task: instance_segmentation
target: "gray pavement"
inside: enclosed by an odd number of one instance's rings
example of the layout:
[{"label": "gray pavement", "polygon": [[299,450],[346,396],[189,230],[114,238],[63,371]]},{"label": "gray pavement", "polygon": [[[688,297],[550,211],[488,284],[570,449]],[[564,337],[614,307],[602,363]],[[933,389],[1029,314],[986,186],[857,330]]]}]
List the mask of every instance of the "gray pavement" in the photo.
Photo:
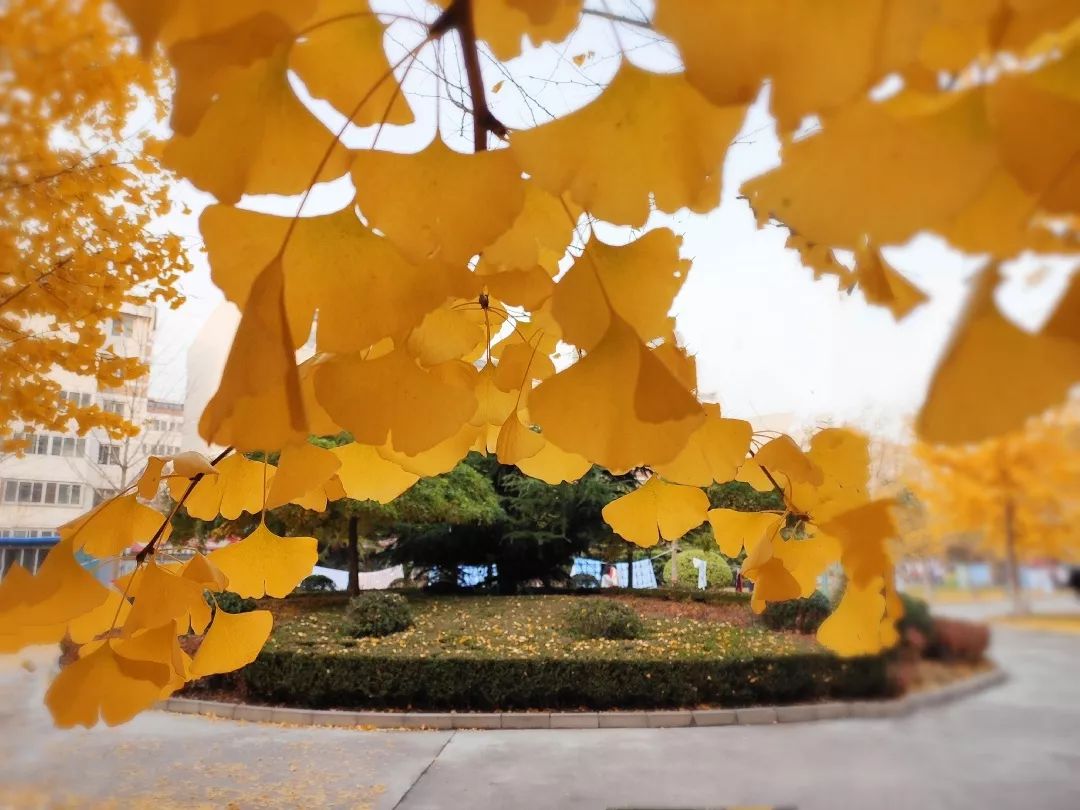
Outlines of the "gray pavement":
[{"label": "gray pavement", "polygon": [[992,654],[1012,676],[1006,684],[958,702],[899,719],[838,721],[754,727],[440,732],[294,728],[150,712],[117,729],[55,731],[40,704],[49,663],[42,653],[30,656],[42,664],[32,673],[19,665],[28,656],[0,658],[0,807],[261,807],[488,808],[686,808],[749,805],[793,806],[803,810],[865,808],[1077,810],[1080,802],[1080,636],[997,629]]}]

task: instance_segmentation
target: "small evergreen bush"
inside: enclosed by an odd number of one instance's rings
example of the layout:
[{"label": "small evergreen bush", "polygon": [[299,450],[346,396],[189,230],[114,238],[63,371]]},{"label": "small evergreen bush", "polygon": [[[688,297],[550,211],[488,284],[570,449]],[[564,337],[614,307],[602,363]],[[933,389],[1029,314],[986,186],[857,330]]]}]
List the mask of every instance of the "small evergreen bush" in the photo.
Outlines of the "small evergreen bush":
[{"label": "small evergreen bush", "polygon": [[644,636],[644,625],[640,617],[628,605],[608,599],[586,599],[580,604],[572,606],[567,613],[567,628],[571,635],[586,639],[636,639]]},{"label": "small evergreen bush", "polygon": [[297,587],[297,591],[308,593],[315,592],[326,592],[338,590],[333,580],[324,575],[318,574],[313,574],[304,578]]},{"label": "small evergreen bush", "polygon": [[349,602],[345,615],[345,632],[355,638],[385,636],[408,629],[413,623],[413,615],[410,605],[402,595],[383,591],[369,591],[352,598]]},{"label": "small evergreen bush", "polygon": [[208,598],[216,603],[217,607],[225,613],[236,614],[244,613],[254,611],[257,607],[255,599],[241,597],[233,592],[225,591]]},{"label": "small evergreen bush", "polygon": [[770,603],[762,614],[762,618],[766,626],[773,630],[784,630],[795,631],[806,634],[815,633],[831,612],[832,608],[828,597],[820,591],[815,591],[810,597]]}]

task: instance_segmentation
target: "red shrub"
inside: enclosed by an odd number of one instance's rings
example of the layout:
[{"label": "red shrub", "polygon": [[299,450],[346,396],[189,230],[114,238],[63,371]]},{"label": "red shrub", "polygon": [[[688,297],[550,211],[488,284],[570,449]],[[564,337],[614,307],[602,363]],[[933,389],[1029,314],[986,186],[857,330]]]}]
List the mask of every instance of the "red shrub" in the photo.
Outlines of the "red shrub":
[{"label": "red shrub", "polygon": [[975,662],[983,658],[988,647],[990,638],[990,631],[988,625],[959,620],[936,618],[933,621],[936,655],[942,659]]}]

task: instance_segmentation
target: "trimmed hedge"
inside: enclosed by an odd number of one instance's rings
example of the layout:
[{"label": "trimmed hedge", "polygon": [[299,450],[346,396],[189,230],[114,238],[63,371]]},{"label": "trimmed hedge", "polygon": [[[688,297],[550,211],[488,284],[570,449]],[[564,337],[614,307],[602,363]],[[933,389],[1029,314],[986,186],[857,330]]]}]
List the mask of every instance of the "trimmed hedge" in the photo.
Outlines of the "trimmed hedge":
[{"label": "trimmed hedge", "polygon": [[262,652],[255,661],[236,674],[250,698],[308,708],[382,708],[427,710],[588,709],[682,707],[702,705],[743,706],[758,704],[784,704],[831,699],[868,699],[891,694],[884,656],[844,659],[821,653],[743,660],[513,659],[413,658],[365,655],[352,652],[333,655],[281,650]]}]

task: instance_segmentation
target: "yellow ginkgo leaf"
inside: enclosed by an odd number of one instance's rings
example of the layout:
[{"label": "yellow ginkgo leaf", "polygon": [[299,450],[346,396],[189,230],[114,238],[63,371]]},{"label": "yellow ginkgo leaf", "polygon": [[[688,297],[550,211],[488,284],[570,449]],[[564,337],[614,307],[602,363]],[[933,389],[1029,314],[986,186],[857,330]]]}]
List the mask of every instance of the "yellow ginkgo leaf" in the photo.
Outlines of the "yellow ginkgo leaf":
[{"label": "yellow ginkgo leaf", "polygon": [[781,559],[775,556],[771,556],[762,563],[749,569],[745,561],[742,570],[743,576],[755,582],[751,597],[751,609],[759,615],[769,603],[786,601],[801,596],[802,589],[798,581],[786,567]]},{"label": "yellow ginkgo leaf", "polygon": [[293,339],[287,322],[284,300],[284,279],[281,261],[277,258],[260,273],[253,286],[230,351],[218,389],[205,408],[199,423],[200,434],[211,444],[230,446],[242,451],[281,447],[306,438],[307,428],[296,365]]},{"label": "yellow ginkgo leaf", "polygon": [[575,482],[587,473],[592,466],[591,462],[582,456],[565,451],[541,437],[543,443],[541,448],[536,454],[517,459],[516,465],[525,474],[549,484],[554,485],[564,482]]},{"label": "yellow ginkgo leaf", "polygon": [[45,696],[45,702],[57,726],[61,728],[69,728],[79,724],[91,728],[101,718],[110,726],[125,722],[160,700],[162,691],[172,678],[172,669],[165,663],[131,660],[118,655],[114,648],[114,641],[109,640],[87,655],[64,667],[50,686]]},{"label": "yellow ginkgo leaf", "polygon": [[191,665],[191,676],[196,678],[214,674],[232,672],[254,661],[270,634],[273,624],[273,615],[267,610],[258,610],[234,615],[218,609],[209,630],[199,646]]},{"label": "yellow ginkgo leaf", "polygon": [[545,441],[541,436],[522,423],[518,411],[513,411],[507,417],[500,429],[496,446],[496,454],[500,464],[511,465],[518,464],[522,461],[537,455],[545,447]]},{"label": "yellow ginkgo leaf", "polygon": [[[942,229],[980,194],[999,164],[992,140],[981,90],[925,96],[905,91],[881,103],[865,102],[850,106],[824,121],[821,132],[788,145],[781,167],[745,183],[742,190],[760,217],[776,217],[812,243],[856,250],[868,238],[876,244],[901,244],[922,230]],[[889,189],[889,205],[880,205],[878,196],[883,188]]]},{"label": "yellow ginkgo leaf", "polygon": [[[408,261],[388,239],[378,236],[362,223],[351,206],[332,214],[292,219],[222,205],[209,206],[200,217],[200,229],[206,244],[213,278],[229,300],[245,309],[262,267],[269,266],[284,244],[286,233],[293,228],[281,260],[286,318],[295,348],[306,343],[317,311],[318,315],[316,338],[319,351],[344,352],[364,350],[381,340],[413,329],[450,294],[450,278],[443,265]],[[357,320],[353,297],[361,291],[370,310],[363,319]]]},{"label": "yellow ginkgo leaf", "polygon": [[876,578],[884,577],[892,567],[888,543],[899,536],[892,512],[894,501],[890,499],[879,499],[860,506],[820,524],[821,530],[836,539],[840,545],[842,563],[849,582],[861,587]]},{"label": "yellow ginkgo leaf", "polygon": [[207,590],[218,592],[225,590],[228,584],[228,579],[206,556],[197,552],[191,559],[184,563],[179,572],[182,577],[197,583]]},{"label": "yellow ginkgo leaf", "polygon": [[508,270],[492,273],[490,267],[482,259],[477,268],[477,273],[481,276],[485,286],[490,295],[496,298],[506,306],[520,307],[531,310],[540,306],[550,298],[556,287],[547,271],[538,265],[528,269]]},{"label": "yellow ginkgo leaf", "polygon": [[817,485],[794,480],[787,491],[789,506],[795,511],[811,516],[815,522],[820,523],[865,503],[868,499],[870,457],[868,437],[851,430],[840,428],[828,428],[818,432],[811,437],[806,457],[822,471],[822,481]]},{"label": "yellow ginkgo leaf", "polygon": [[706,407],[706,417],[699,428],[692,434],[679,454],[671,461],[653,466],[655,471],[670,481],[695,486],[703,487],[732,480],[746,457],[752,436],[751,424],[742,420],[720,418],[719,408]]},{"label": "yellow ginkgo leaf", "polygon": [[242,541],[214,550],[208,557],[228,578],[229,590],[247,598],[260,598],[264,596],[279,598],[286,596],[310,573],[318,559],[317,539],[309,537],[284,538],[274,534],[262,522]]},{"label": "yellow ginkgo leaf", "polygon": [[708,498],[701,489],[664,482],[657,476],[653,476],[645,484],[631,492],[607,504],[602,511],[603,518],[616,533],[642,547],[653,547],[660,539],[675,540],[704,522],[709,504]]},{"label": "yellow ginkgo leaf", "polygon": [[191,135],[174,135],[166,145],[163,157],[166,165],[224,203],[234,203],[244,194],[297,194],[307,189],[314,179],[331,180],[343,175],[348,165],[347,153],[334,139],[332,135],[296,97],[287,77],[288,43],[277,47],[270,56],[233,71]]},{"label": "yellow ginkgo leaf", "polygon": [[540,426],[545,439],[618,473],[637,467],[669,461],[675,456],[705,418],[700,405],[640,341],[631,327],[615,316],[604,339],[582,359],[569,368],[546,380],[530,394],[529,407],[531,420]]},{"label": "yellow ginkgo leaf", "polygon": [[656,229],[628,244],[619,246],[607,245],[594,237],[557,286],[552,301],[552,313],[561,325],[564,339],[586,350],[593,348],[603,337],[610,323],[606,313],[613,310],[635,330],[642,341],[646,343],[672,334],[674,321],[668,314],[689,270],[690,262],[679,258],[681,239],[670,230]]},{"label": "yellow ginkgo leaf", "polygon": [[455,307],[442,307],[428,312],[419,325],[410,332],[405,345],[409,353],[424,366],[433,366],[470,355],[485,345],[487,336],[482,318],[477,318],[475,313],[461,307],[460,303]]},{"label": "yellow ginkgo leaf", "polygon": [[452,377],[440,373],[439,368],[422,369],[406,351],[399,349],[371,361],[355,356],[345,356],[320,365],[315,374],[315,389],[319,400],[334,420],[350,431],[358,442],[375,446],[384,444],[392,432],[394,449],[410,455],[416,455],[455,435],[476,411],[477,403],[473,392]]},{"label": "yellow ginkgo leaf", "polygon": [[777,488],[775,483],[769,477],[754,458],[747,458],[739,468],[735,480],[742,482],[747,483],[759,492],[772,492]]},{"label": "yellow ginkgo leaf", "polygon": [[267,496],[266,509],[272,509],[301,498],[313,490],[320,490],[331,477],[338,472],[341,462],[331,451],[307,442],[290,445],[283,450]]},{"label": "yellow ginkgo leaf", "polygon": [[759,466],[768,471],[773,477],[782,476],[785,482],[803,482],[815,485],[821,484],[824,480],[822,470],[801,449],[788,435],[781,435],[769,441],[755,454],[754,459]]},{"label": "yellow ginkgo leaf", "polygon": [[536,346],[521,342],[514,342],[503,349],[498,357],[498,364],[494,373],[494,384],[503,391],[530,390],[531,382],[546,379],[556,372],[550,357]]},{"label": "yellow ginkgo leaf", "polygon": [[123,626],[124,635],[129,636],[141,630],[159,627],[168,622],[176,621],[185,633],[189,624],[197,634],[204,630],[210,619],[210,610],[204,598],[204,584],[163,568],[152,557],[144,566],[137,570],[131,579],[128,591],[134,602],[133,606]]},{"label": "yellow ginkgo leaf", "polygon": [[388,442],[376,448],[379,455],[406,471],[420,477],[429,477],[443,474],[453,469],[468,453],[480,434],[480,429],[470,424],[466,423],[452,436],[417,454],[408,455],[399,451],[393,446],[394,438],[392,432]]},{"label": "yellow ginkgo leaf", "polygon": [[[242,512],[257,513],[263,509],[266,489],[265,485],[272,481],[275,468],[247,458],[242,453],[234,453],[218,463],[215,468],[217,474],[200,479],[185,502],[186,511],[193,517],[209,521],[220,515],[231,520],[237,518]],[[169,484],[170,495],[178,501],[190,484],[186,479],[170,479]]]},{"label": "yellow ginkgo leaf", "polygon": [[69,537],[63,539],[51,549],[36,573],[32,577],[19,565],[20,574],[6,576],[0,583],[0,635],[22,628],[61,626],[101,605],[108,596],[108,589],[83,567],[75,557],[73,540]]},{"label": "yellow ginkgo leaf", "polygon": [[297,74],[313,97],[328,100],[342,115],[351,116],[352,123],[362,126],[385,123],[402,125],[412,123],[413,115],[406,99],[394,77],[383,48],[384,28],[377,15],[367,9],[367,2],[363,3],[364,11],[360,11],[355,0],[320,0],[303,38],[291,48],[289,65]]},{"label": "yellow ginkgo leaf", "polygon": [[781,562],[785,569],[799,585],[801,591],[799,595],[804,598],[810,596],[817,590],[818,579],[828,566],[836,561],[841,553],[840,543],[828,535],[819,532],[810,538],[794,538],[785,539],[779,536],[773,538],[772,549],[773,557]]},{"label": "yellow ginkgo leaf", "polygon": [[139,497],[145,500],[152,500],[156,497],[160,483],[163,469],[169,458],[160,456],[150,456],[147,460],[146,465],[137,482],[137,492]]},{"label": "yellow ginkgo leaf", "polygon": [[371,500],[387,504],[414,485],[419,479],[418,475],[408,472],[393,462],[384,458],[376,448],[358,443],[350,443],[334,448],[331,452],[341,462],[337,475],[346,496],[354,500]]},{"label": "yellow ginkgo leaf", "polygon": [[719,203],[722,164],[728,146],[741,127],[746,106],[715,107],[690,86],[682,75],[661,75],[646,72],[626,62],[599,98],[581,110],[529,130],[514,132],[510,150],[533,180],[553,194],[567,193],[577,204],[601,219],[640,228],[650,215],[650,194],[658,208],[669,213],[685,207],[701,212],[710,211]]},{"label": "yellow ginkgo leaf", "polygon": [[352,172],[359,208],[371,226],[380,230],[406,255],[419,260],[436,258],[449,264],[463,264],[494,241],[513,224],[523,205],[525,189],[520,170],[507,149],[466,155],[452,151],[437,137],[424,151],[412,155],[369,150],[355,153]]},{"label": "yellow ginkgo leaf", "polygon": [[510,228],[482,251],[483,265],[492,270],[529,269],[540,265],[552,277],[558,272],[558,264],[572,240],[580,210],[577,206],[545,191],[537,183],[529,182],[525,184],[525,195],[522,209]]},{"label": "yellow ginkgo leaf", "polygon": [[148,542],[165,520],[164,516],[155,510],[138,502],[134,493],[107,500],[88,513],[59,528],[58,532],[62,538],[71,540],[74,546],[93,556],[101,558],[115,555],[137,542]]},{"label": "yellow ginkgo leaf", "polygon": [[287,22],[291,30],[299,30],[315,10],[315,0],[232,0],[228,3],[216,3],[211,0],[170,0],[148,3],[143,0],[116,0],[116,4],[129,20],[140,39],[143,52],[149,54],[158,40],[167,45],[186,40],[211,35],[265,12]]},{"label": "yellow ginkgo leaf", "polygon": [[67,627],[67,634],[73,642],[80,645],[87,644],[116,627],[122,627],[131,609],[131,603],[115,588],[110,588],[107,597],[102,604],[72,620]]},{"label": "yellow ginkgo leaf", "polygon": [[978,278],[966,310],[935,372],[925,401],[916,421],[917,434],[926,441],[948,444],[976,442],[1019,428],[1030,417],[1063,400],[1070,388],[1080,380],[1080,344],[1051,334],[1032,334],[1013,324],[999,312],[993,296],[999,277],[997,268],[989,268]]},{"label": "yellow ginkgo leaf", "polygon": [[198,475],[213,475],[217,472],[215,468],[206,457],[195,451],[186,451],[171,457],[172,475],[190,479]]},{"label": "yellow ginkgo leaf", "polygon": [[817,641],[838,655],[845,657],[874,654],[882,650],[882,623],[885,613],[885,599],[882,592],[882,579],[878,578],[864,585],[858,585],[849,582],[835,611],[820,626],[817,633]]},{"label": "yellow ginkgo leaf", "polygon": [[486,363],[477,377],[474,392],[478,407],[469,422],[478,427],[503,425],[520,403],[518,395],[514,392],[507,392],[500,389],[495,382],[496,366]]},{"label": "yellow ginkgo leaf", "polygon": [[877,249],[870,246],[862,246],[855,254],[855,276],[859,286],[868,302],[887,307],[892,313],[895,320],[901,320],[917,307],[927,300],[927,296],[888,264]]},{"label": "yellow ginkgo leaf", "polygon": [[[550,41],[560,41],[569,36],[579,23],[584,0],[473,0],[470,6],[477,36],[488,44],[496,58],[504,62],[521,55],[523,37],[528,38],[535,46]],[[446,7],[450,0],[437,0],[440,6]]]},{"label": "yellow ginkgo leaf", "polygon": [[763,541],[775,535],[783,525],[783,516],[768,512],[746,512],[722,508],[708,510],[707,516],[716,542],[723,554],[732,558],[737,558],[744,548],[749,550],[757,548]]}]

